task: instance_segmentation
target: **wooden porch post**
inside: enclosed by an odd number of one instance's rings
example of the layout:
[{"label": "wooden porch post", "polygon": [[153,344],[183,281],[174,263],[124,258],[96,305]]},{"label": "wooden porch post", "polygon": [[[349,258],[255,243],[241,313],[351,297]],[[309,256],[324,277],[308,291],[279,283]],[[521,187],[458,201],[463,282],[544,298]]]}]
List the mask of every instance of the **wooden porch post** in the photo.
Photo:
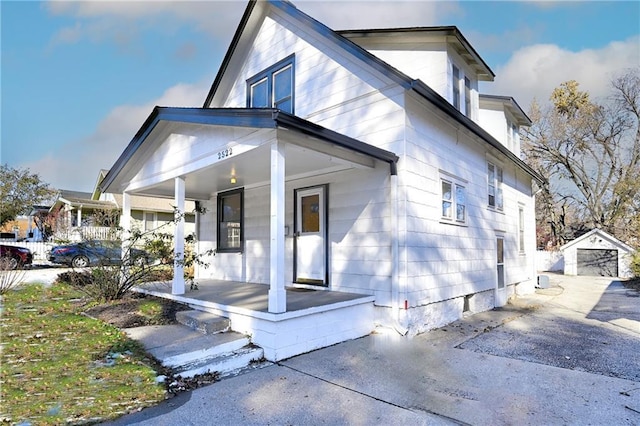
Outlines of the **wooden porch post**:
[{"label": "wooden porch post", "polygon": [[184,217],[183,217],[185,206],[185,177],[177,177],[175,180],[175,204],[176,208],[175,215],[176,221],[175,225],[174,250],[174,275],[172,285],[172,294],[177,295],[185,294],[184,267]]},{"label": "wooden porch post", "polygon": [[286,294],[284,285],[285,245],[284,227],[285,205],[285,163],[284,144],[274,141],[271,145],[271,182],[270,211],[271,215],[270,220],[270,285],[268,305],[268,309],[270,313],[281,313],[286,312]]}]

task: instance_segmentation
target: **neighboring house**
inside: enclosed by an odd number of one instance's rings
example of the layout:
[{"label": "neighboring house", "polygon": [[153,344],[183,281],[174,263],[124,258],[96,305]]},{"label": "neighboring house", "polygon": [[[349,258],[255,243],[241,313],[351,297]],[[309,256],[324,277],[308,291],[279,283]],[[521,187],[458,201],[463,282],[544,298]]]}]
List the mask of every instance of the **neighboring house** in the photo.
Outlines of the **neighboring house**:
[{"label": "neighboring house", "polygon": [[32,224],[32,217],[25,215],[20,215],[14,219],[4,224],[0,229],[0,240],[16,241],[24,239],[28,237]]},{"label": "neighboring house", "polygon": [[[116,194],[102,193],[97,186],[92,193],[65,190],[61,190],[55,202],[48,212],[56,218],[53,238],[59,240],[79,241],[89,239],[111,239],[115,237],[114,228],[120,224],[120,211],[122,204],[122,194]],[[133,226],[142,231],[168,233],[174,233],[174,209],[172,205],[172,200],[140,196],[132,196],[131,213]],[[194,210],[196,204],[192,202],[187,204],[184,219],[186,223],[186,232],[192,234],[195,230],[194,223],[195,219]],[[102,180],[107,171],[101,170],[97,182]]]},{"label": "neighboring house", "polygon": [[596,228],[560,247],[564,257],[564,275],[585,275],[629,278],[633,276],[630,265],[634,249],[602,230]]},{"label": "neighboring house", "polygon": [[92,200],[90,193],[66,190],[60,190],[57,198],[48,213],[55,218],[52,240],[80,241],[84,239],[110,239],[113,228],[108,221],[109,212],[115,212],[116,207],[113,203],[108,201]]},{"label": "neighboring house", "polygon": [[[102,191],[123,194],[123,216],[133,216],[131,202],[136,195],[171,197],[181,210],[188,199],[202,207],[195,219],[200,253],[214,248],[217,254],[206,259],[213,267],[196,269],[196,278],[268,285],[268,313],[243,311],[255,343],[268,346],[267,359],[278,359],[368,333],[379,323],[413,335],[459,319],[465,312],[477,312],[504,305],[513,293],[533,291],[536,282],[534,192],[543,179],[519,158],[519,143],[508,138],[530,122],[511,97],[479,97],[478,81],[492,81],[495,75],[455,27],[333,31],[285,1],[250,2],[202,108],[155,107],[100,185]],[[343,305],[296,313],[300,326],[278,328],[282,317],[294,321],[294,314],[287,316],[287,290],[293,287],[365,295],[369,308],[342,312]],[[171,297],[193,302],[185,292],[180,265],[176,264]],[[237,309],[216,305],[216,312],[239,316]],[[175,248],[179,253],[182,233],[178,230]],[[320,315],[304,325],[303,315]],[[315,291],[307,296],[320,298],[324,291]],[[344,331],[352,322],[360,328]],[[480,124],[492,123],[490,132]],[[340,335],[330,334],[337,328],[343,330]],[[296,339],[307,343],[293,347]]]},{"label": "neighboring house", "polygon": [[[144,232],[170,233],[174,232],[173,220],[175,220],[174,199],[142,196],[130,196],[131,221],[131,225],[136,228]],[[103,193],[100,189],[99,184],[107,173],[107,170],[101,170],[97,182],[96,186],[91,196],[94,199],[112,203],[115,207],[121,211],[123,207],[123,198],[122,194]],[[195,203],[192,201],[187,201],[183,210],[186,236],[195,232]]]}]

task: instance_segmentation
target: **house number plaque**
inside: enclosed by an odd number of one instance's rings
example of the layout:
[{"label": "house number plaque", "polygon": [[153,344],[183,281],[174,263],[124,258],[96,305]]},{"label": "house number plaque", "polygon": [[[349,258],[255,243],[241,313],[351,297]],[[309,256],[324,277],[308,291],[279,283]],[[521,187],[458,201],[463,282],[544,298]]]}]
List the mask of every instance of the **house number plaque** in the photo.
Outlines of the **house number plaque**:
[{"label": "house number plaque", "polygon": [[230,157],[233,153],[232,148],[230,147],[228,148],[218,152],[217,155],[218,160],[221,160],[225,158]]}]

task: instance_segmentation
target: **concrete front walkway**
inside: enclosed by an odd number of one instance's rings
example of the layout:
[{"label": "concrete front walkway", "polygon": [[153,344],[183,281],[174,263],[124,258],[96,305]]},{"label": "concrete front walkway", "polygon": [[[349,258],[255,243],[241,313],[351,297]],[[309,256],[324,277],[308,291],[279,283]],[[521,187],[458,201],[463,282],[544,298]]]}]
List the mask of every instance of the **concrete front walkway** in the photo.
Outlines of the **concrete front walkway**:
[{"label": "concrete front walkway", "polygon": [[[195,425],[338,424],[371,425],[375,424],[574,425],[600,424],[615,425],[640,425],[640,380],[637,366],[640,337],[640,298],[609,279],[552,276],[552,287],[501,309],[474,315],[440,329],[409,339],[385,331],[299,356],[183,394],[158,406],[119,419],[114,425]],[[609,344],[616,349],[607,353],[607,369],[600,368],[605,358],[594,364],[583,360]],[[573,364],[563,366],[563,362],[573,360]],[[571,325],[570,334],[564,329]]]}]

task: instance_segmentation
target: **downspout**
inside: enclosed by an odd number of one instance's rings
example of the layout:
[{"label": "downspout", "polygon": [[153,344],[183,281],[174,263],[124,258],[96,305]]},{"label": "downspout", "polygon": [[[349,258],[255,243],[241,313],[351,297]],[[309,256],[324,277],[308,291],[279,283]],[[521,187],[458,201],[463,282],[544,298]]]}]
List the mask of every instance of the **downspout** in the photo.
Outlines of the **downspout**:
[{"label": "downspout", "polygon": [[405,336],[409,330],[400,324],[400,312],[403,306],[401,299],[402,292],[400,292],[399,283],[399,237],[398,233],[399,227],[398,225],[399,221],[398,216],[399,212],[398,205],[398,181],[397,170],[392,170],[390,177],[391,213],[391,252],[392,262],[391,281],[393,314],[393,328],[401,335]]}]

